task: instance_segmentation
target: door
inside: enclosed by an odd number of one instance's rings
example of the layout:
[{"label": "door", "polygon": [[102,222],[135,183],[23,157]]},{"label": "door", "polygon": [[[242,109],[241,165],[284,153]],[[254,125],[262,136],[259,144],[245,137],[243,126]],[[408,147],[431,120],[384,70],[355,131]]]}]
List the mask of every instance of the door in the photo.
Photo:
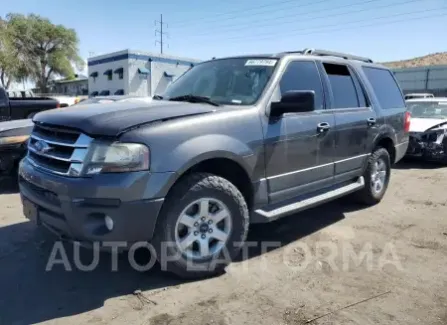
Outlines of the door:
[{"label": "door", "polygon": [[284,93],[291,90],[312,90],[315,94],[315,104],[316,110],[312,112],[292,113],[287,113],[278,118],[270,118],[265,131],[265,153],[266,171],[269,190],[269,198],[272,203],[298,196],[312,191],[333,183],[333,163],[334,133],[331,127],[335,124],[334,114],[325,110],[325,97],[319,72],[315,62],[311,61],[291,61],[286,67],[275,92],[272,101],[279,101]]},{"label": "door", "polygon": [[369,155],[369,145],[373,139],[373,130],[377,124],[375,111],[370,106],[362,85],[358,77],[348,65],[328,63],[323,63],[323,67],[331,95],[331,110],[335,115],[335,154],[334,158],[335,170],[335,178],[336,182],[346,181],[362,174],[362,169]]}]

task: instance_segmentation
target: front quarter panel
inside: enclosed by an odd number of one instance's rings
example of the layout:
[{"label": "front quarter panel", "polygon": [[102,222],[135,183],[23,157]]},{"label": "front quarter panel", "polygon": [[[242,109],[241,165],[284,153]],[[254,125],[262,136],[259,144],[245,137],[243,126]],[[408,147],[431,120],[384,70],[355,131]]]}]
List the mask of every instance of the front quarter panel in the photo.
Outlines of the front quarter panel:
[{"label": "front quarter panel", "polygon": [[129,132],[123,135],[120,140],[124,142],[137,142],[146,144],[150,148],[151,156],[151,172],[175,172],[179,176],[194,165],[205,160],[215,158],[228,158],[240,164],[246,171],[253,181],[263,177],[264,164],[262,152],[263,148],[263,137],[258,110],[254,107],[249,108],[233,108],[223,109],[216,112],[192,117],[187,117],[146,126]]}]

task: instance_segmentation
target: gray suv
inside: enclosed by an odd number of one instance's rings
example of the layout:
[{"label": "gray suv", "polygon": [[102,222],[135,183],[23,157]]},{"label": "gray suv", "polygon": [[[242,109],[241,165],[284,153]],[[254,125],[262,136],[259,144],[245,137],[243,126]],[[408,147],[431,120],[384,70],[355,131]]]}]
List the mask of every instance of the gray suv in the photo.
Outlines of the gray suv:
[{"label": "gray suv", "polygon": [[19,167],[19,184],[25,215],[64,238],[85,243],[98,242],[150,242],[167,270],[183,277],[200,277],[219,272],[238,254],[247,236],[249,224],[269,222],[348,194],[367,204],[376,204],[384,196],[390,177],[390,166],[404,156],[408,145],[410,116],[406,110],[403,95],[393,75],[388,69],[365,58],[335,52],[307,49],[303,51],[215,59],[196,65],[172,84],[162,96],[155,96],[152,103],[129,102],[97,104],[81,109],[74,107],[39,113],[34,119],[35,125],[28,144],[28,152]]}]

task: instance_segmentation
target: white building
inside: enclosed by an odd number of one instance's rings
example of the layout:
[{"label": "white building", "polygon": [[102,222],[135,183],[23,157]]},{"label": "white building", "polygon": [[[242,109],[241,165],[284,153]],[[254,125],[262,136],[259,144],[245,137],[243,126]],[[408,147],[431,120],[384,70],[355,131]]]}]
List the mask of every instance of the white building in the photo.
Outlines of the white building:
[{"label": "white building", "polygon": [[75,78],[70,80],[56,80],[52,82],[51,88],[51,92],[53,93],[71,96],[88,95],[88,78],[83,75],[75,75]]},{"label": "white building", "polygon": [[199,62],[198,60],[131,50],[125,50],[117,52],[88,58],[88,83],[89,95],[93,96],[100,95],[121,95],[126,94],[140,96],[151,96],[162,93],[170,83],[189,69],[195,64]]}]

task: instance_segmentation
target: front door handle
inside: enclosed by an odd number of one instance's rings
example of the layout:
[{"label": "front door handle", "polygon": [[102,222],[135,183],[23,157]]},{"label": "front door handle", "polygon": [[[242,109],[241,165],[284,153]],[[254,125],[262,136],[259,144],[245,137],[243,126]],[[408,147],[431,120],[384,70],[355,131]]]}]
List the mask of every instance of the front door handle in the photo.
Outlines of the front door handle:
[{"label": "front door handle", "polygon": [[367,122],[368,126],[374,126],[376,123],[376,119],[374,118],[368,118]]},{"label": "front door handle", "polygon": [[320,134],[324,133],[330,130],[330,126],[329,123],[325,122],[324,122],[317,124],[317,133]]}]

